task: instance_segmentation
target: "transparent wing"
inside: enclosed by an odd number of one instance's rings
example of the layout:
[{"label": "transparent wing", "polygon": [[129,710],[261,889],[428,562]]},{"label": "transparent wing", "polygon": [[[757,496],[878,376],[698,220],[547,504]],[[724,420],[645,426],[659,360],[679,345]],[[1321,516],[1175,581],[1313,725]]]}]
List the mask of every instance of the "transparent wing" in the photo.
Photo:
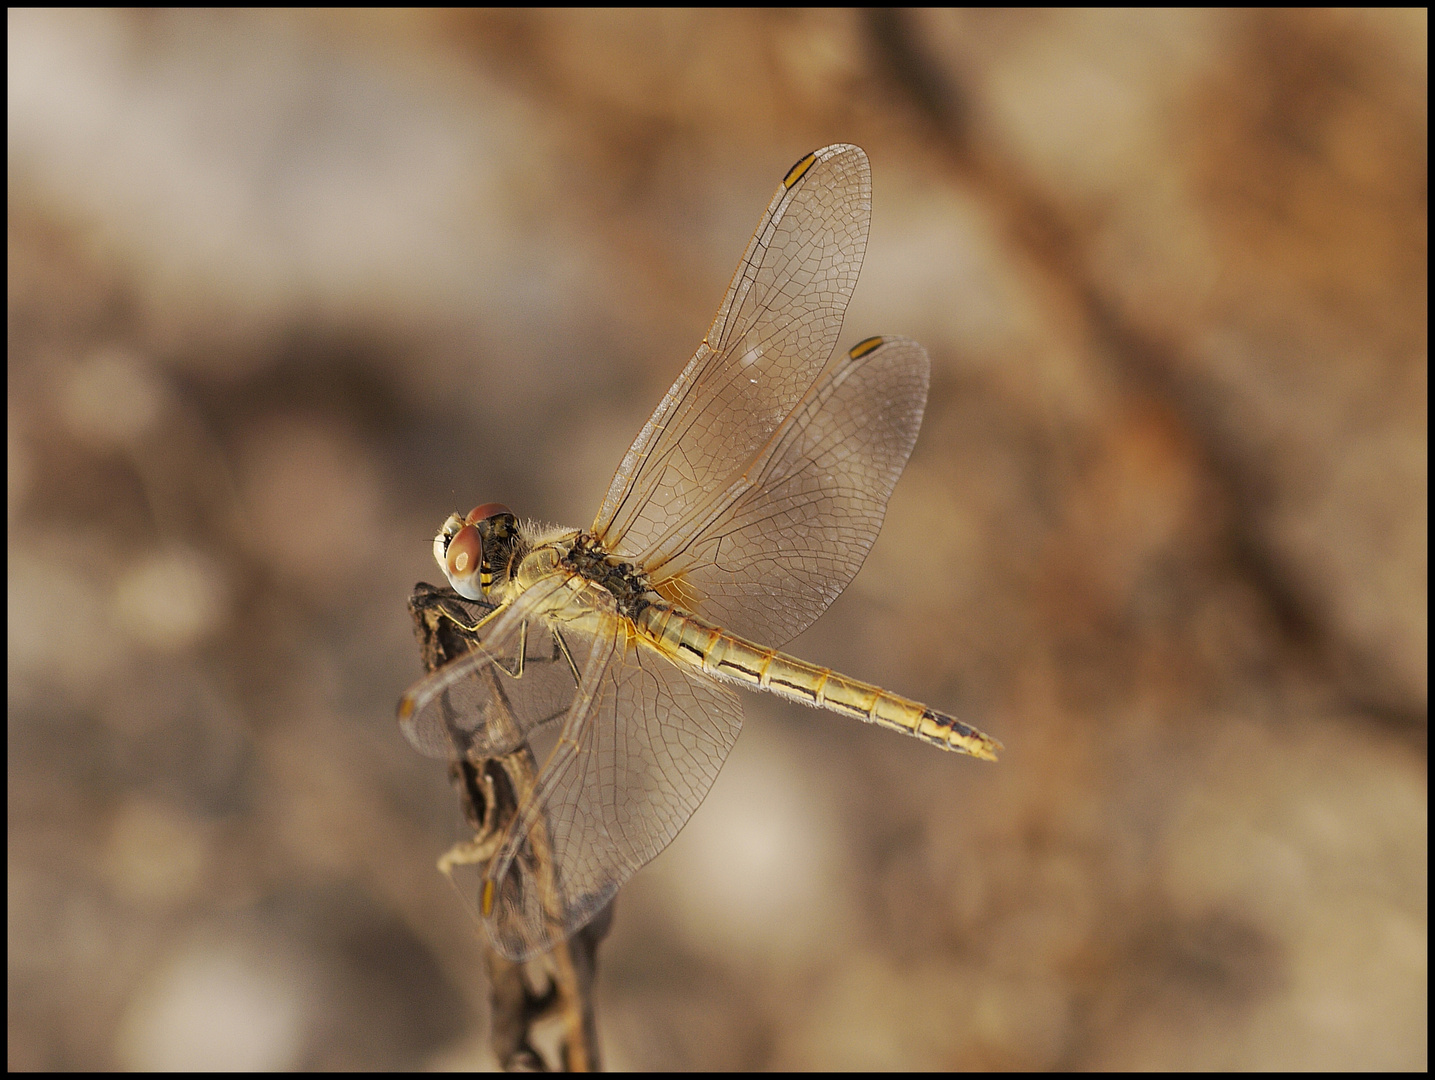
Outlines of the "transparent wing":
[{"label": "transparent wing", "polygon": [[557,575],[534,584],[509,606],[493,611],[477,630],[478,647],[416,683],[399,701],[400,727],[412,745],[429,757],[465,759],[470,754],[497,755],[513,751],[537,728],[564,715],[576,691],[581,662],[568,648],[568,635],[537,614],[564,584],[564,577]]},{"label": "transparent wing", "polygon": [[855,577],[880,530],[889,498],[915,443],[925,406],[930,367],[925,349],[914,340],[895,338],[871,338],[853,349],[819,381],[729,488],[707,497],[638,558],[659,591],[669,599],[742,636],[780,646],[810,625]]},{"label": "transparent wing", "polygon": [[864,254],[870,216],[870,171],[865,153],[855,145],[835,144],[807,156],[788,172],[751,240],[707,336],[631,446],[615,474],[594,523],[593,532],[609,550],[631,556],[646,550],[688,518],[704,500],[727,489],[768,441],[810,387],[832,353]]},{"label": "transparent wing", "polygon": [[733,691],[671,662],[630,634],[623,621],[614,617],[610,630],[586,642],[587,667],[557,744],[544,767],[530,803],[521,809],[484,881],[494,900],[485,920],[496,949],[511,959],[520,960],[551,948],[587,922],[634,872],[667,847],[707,794],[739,733],[742,709]]}]

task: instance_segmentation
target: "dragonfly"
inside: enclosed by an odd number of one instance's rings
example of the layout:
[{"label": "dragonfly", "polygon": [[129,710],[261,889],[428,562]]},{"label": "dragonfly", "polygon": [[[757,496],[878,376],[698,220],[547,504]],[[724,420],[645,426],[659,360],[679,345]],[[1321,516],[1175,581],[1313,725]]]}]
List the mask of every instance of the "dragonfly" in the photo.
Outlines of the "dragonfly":
[{"label": "dragonfly", "polygon": [[[862,148],[840,143],[807,154],[786,173],[748,245],[703,342],[624,454],[590,529],[541,526],[494,502],[450,515],[433,540],[433,554],[454,592],[472,604],[474,648],[418,682],[400,699],[399,726],[415,748],[431,756],[473,760],[529,748],[542,768],[495,849],[486,852],[475,904],[497,951],[517,962],[551,949],[594,918],[627,879],[668,845],[703,801],[739,734],[743,713],[735,688],[760,691],[920,738],[940,748],[994,761],[1001,744],[987,734],[927,705],[778,651],[822,613],[856,576],[882,525],[890,494],[913,448],[926,404],[930,363],[922,345],[901,336],[870,337],[831,359],[866,248],[871,206],[870,166]],[[464,862],[461,846],[444,859]]]}]

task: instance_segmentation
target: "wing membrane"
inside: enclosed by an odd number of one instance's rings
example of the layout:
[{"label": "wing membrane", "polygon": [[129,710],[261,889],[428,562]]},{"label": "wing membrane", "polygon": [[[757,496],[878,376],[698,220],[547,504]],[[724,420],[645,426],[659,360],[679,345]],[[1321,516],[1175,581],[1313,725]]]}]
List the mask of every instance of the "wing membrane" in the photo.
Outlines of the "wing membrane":
[{"label": "wing membrane", "polygon": [[864,254],[870,216],[870,171],[865,153],[858,147],[838,143],[802,159],[784,179],[753,236],[707,336],[628,451],[615,474],[592,531],[609,550],[629,555],[645,550],[688,518],[701,501],[728,488],[798,403],[831,356]]},{"label": "wing membrane", "polygon": [[[667,846],[706,796],[740,731],[741,707],[733,691],[675,665],[634,638],[615,617],[611,632],[589,642],[589,662],[560,738],[539,779],[531,804],[522,808],[488,874],[494,885],[494,906],[486,921],[497,950],[516,961],[551,948],[588,921],[632,874]],[[533,845],[549,845],[551,858],[543,859]]]},{"label": "wing membrane", "polygon": [[812,623],[849,584],[863,563],[884,519],[887,502],[915,444],[925,405],[930,366],[923,346],[907,338],[885,338],[862,342],[817,383],[738,479],[724,491],[711,496],[637,558],[661,592],[740,635],[781,646]]},{"label": "wing membrane", "polygon": [[425,755],[439,758],[502,754],[514,750],[537,728],[560,717],[569,709],[578,683],[574,663],[580,672],[584,655],[574,655],[567,635],[536,614],[565,583],[558,575],[530,587],[512,604],[493,613],[478,629],[479,646],[426,677],[409,690],[400,702],[400,726],[412,745]]}]

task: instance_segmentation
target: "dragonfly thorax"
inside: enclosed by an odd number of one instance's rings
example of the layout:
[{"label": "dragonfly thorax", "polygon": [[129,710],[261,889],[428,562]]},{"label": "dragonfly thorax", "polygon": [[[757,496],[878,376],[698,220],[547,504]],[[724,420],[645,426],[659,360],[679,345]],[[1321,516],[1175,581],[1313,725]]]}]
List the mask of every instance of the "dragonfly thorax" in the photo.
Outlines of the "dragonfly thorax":
[{"label": "dragonfly thorax", "polygon": [[598,585],[615,597],[619,612],[633,620],[657,598],[646,574],[631,564],[608,552],[590,533],[578,533],[562,560],[565,566]]}]

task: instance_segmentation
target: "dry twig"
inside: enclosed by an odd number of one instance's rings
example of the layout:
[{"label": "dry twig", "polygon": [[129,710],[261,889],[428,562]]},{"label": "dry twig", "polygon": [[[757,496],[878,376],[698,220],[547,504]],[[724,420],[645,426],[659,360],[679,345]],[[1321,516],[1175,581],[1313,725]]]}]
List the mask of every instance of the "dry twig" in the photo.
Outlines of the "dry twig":
[{"label": "dry twig", "polygon": [[[611,903],[594,920],[551,951],[521,964],[507,959],[485,941],[492,998],[491,1043],[501,1065],[508,1071],[545,1071],[554,1067],[572,1071],[595,1071],[600,1068],[592,997],[595,979],[597,948],[611,924]],[[527,746],[520,743],[517,750],[501,756],[454,759],[449,768],[465,819],[475,834],[472,839],[454,850],[497,852],[508,825],[537,781],[537,766]],[[426,670],[431,672],[474,649],[479,639],[469,630],[483,610],[450,589],[419,583],[409,600]],[[557,1028],[557,1047],[545,1057],[537,1029],[551,1025]],[[447,855],[440,865],[475,867],[470,860],[451,860]],[[532,844],[539,858],[552,849],[547,843]],[[553,867],[544,867],[541,876],[550,877]],[[534,830],[545,828],[541,817]],[[478,878],[486,864],[477,864]]]}]

